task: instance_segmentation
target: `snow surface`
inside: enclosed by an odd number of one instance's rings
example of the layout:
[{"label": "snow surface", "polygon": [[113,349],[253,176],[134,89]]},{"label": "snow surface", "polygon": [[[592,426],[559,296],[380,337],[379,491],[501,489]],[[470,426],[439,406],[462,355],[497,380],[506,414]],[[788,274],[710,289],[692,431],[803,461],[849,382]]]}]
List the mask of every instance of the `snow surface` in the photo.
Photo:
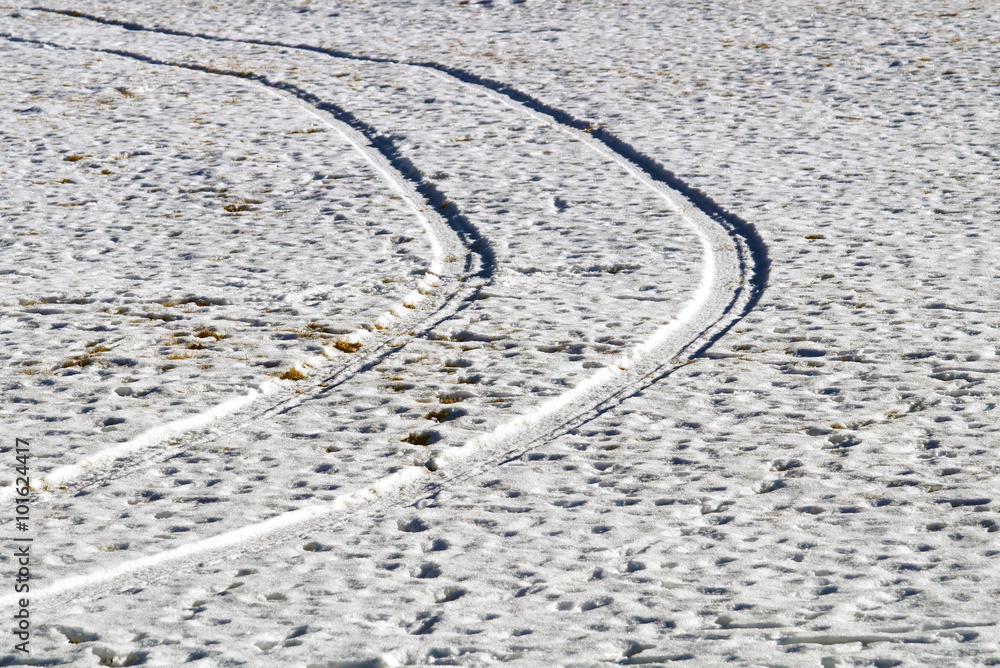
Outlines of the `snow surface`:
[{"label": "snow surface", "polygon": [[[999,335],[995,219],[998,209],[998,10],[987,2],[553,2],[94,2],[0,7],[0,213],[4,267],[0,331],[7,463],[15,435],[32,442],[33,632],[30,658],[2,646],[0,664],[263,666],[726,664],[753,666],[1000,665],[996,403]],[[12,535],[12,474],[0,481],[6,537]]]}]

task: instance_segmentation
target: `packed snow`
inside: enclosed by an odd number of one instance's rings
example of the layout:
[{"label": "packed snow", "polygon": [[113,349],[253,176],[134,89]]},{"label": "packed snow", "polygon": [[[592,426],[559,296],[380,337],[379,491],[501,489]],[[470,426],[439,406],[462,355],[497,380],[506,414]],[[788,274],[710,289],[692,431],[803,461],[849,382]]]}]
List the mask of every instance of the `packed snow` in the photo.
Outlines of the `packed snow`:
[{"label": "packed snow", "polygon": [[[996,401],[1000,331],[995,216],[1000,212],[996,8],[988,2],[724,2],[498,1],[158,3],[54,0],[44,5],[0,5],[0,174],[3,463],[3,665],[301,666],[684,665],[805,666],[1000,665]],[[31,537],[30,652],[17,650],[15,578],[17,538]],[[30,520],[17,526],[16,437],[30,443]]]}]

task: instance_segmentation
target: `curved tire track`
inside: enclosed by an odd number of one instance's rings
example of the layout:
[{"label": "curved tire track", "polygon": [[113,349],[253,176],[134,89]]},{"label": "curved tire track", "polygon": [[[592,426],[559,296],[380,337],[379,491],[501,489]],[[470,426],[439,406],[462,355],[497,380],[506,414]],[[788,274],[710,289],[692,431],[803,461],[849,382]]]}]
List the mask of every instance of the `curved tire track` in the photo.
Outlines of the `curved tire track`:
[{"label": "curved tire track", "polygon": [[[312,521],[345,521],[337,512],[373,501],[396,505],[397,500],[385,498],[391,493],[412,500],[413,496],[431,496],[446,485],[480,474],[485,466],[501,465],[522,453],[602,414],[636,392],[670,375],[674,368],[703,354],[758,303],[766,286],[769,266],[766,246],[753,227],[729,213],[617,137],[501,83],[433,63],[414,63],[354,56],[303,45],[298,46],[258,40],[233,40],[164,29],[154,29],[72,12],[53,12],[131,29],[196,38],[308,50],[330,56],[402,66],[428,68],[468,85],[487,89],[498,101],[528,113],[542,116],[604,156],[612,158],[672,204],[700,237],[705,257],[701,286],[678,315],[611,368],[601,370],[570,390],[470,441],[441,455],[423,467],[410,467],[373,482],[367,488],[338,496],[332,501],[302,508],[265,521],[122,564],[111,570],[61,580],[36,594],[56,595],[83,587],[94,587],[128,574],[210,551],[235,548],[252,553],[280,542],[284,533],[298,533]],[[471,464],[465,470],[445,475],[436,471],[462,459]],[[323,110],[323,103],[304,96],[288,83],[279,86]],[[147,57],[110,50],[106,51],[163,65]],[[268,537],[267,544],[250,546],[251,541]],[[731,294],[725,287],[733,283]]]},{"label": "curved tire track", "polygon": [[[416,336],[424,334],[462,309],[490,279],[495,267],[492,250],[468,219],[432,184],[423,179],[419,171],[398,152],[390,139],[380,135],[376,129],[359,121],[347,111],[321,100],[300,88],[284,82],[273,82],[266,77],[160,60],[119,50],[82,48],[0,34],[2,39],[66,50],[99,52],[165,67],[176,67],[210,74],[244,79],[261,86],[270,93],[282,95],[302,105],[306,111],[337,132],[405,199],[430,238],[434,256],[431,266],[414,291],[384,313],[380,319],[388,328],[390,321],[416,331]],[[249,423],[291,410],[309,400],[327,395],[341,384],[377,365],[401,348],[390,344],[386,335],[368,352],[354,355],[339,369],[313,382],[314,390],[306,395],[280,391],[282,384],[272,380],[261,383],[259,388],[216,405],[206,411],[151,428],[134,438],[83,457],[80,462],[60,467],[37,478],[36,488],[44,491],[56,488],[78,490],[87,488],[123,474],[148,461],[168,459],[187,448],[214,439]],[[464,248],[465,262],[461,275],[454,277],[458,286],[428,313],[413,321],[404,305],[417,303],[423,299],[420,290],[428,291],[448,276],[445,270],[449,259],[459,248],[445,238],[450,231]],[[143,455],[151,448],[210,425],[217,425],[214,433],[206,438],[189,441],[182,447],[158,450],[152,458]],[[361,329],[342,337],[360,343],[373,335],[368,330]],[[0,489],[0,501],[13,496],[12,488]],[[418,203],[424,199],[432,206],[424,207]]]},{"label": "curved tire track", "polygon": [[527,109],[547,117],[559,125],[588,133],[594,139],[657,181],[680,193],[711,219],[735,237],[745,253],[741,253],[741,266],[749,293],[740,314],[745,315],[758,304],[768,284],[770,263],[767,245],[753,224],[728,211],[699,189],[690,185],[652,158],[606,129],[581,119],[510,85],[461,68],[432,61],[407,61],[383,57],[363,56],[339,50],[302,43],[296,44],[278,41],[249,38],[238,39],[161,27],[149,27],[138,23],[113,19],[73,10],[59,10],[35,5],[32,10],[60,15],[123,28],[127,30],[201,39],[209,42],[238,43],[305,51],[343,60],[419,68],[435,71],[469,85],[480,87]]}]

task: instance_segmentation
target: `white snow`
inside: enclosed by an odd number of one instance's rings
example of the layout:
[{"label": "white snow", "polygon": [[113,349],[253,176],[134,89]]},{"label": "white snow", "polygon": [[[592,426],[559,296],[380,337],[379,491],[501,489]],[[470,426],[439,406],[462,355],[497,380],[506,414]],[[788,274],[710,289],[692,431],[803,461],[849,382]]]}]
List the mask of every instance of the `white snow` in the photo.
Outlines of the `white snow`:
[{"label": "white snow", "polygon": [[[0,6],[0,186],[4,427],[0,524],[14,538],[14,437],[31,442],[31,655],[0,646],[3,665],[309,666],[662,664],[776,666],[1000,665],[997,472],[998,266],[997,9],[988,3],[631,2],[238,2],[52,2],[43,6]],[[14,609],[12,541],[3,550],[2,608]]]}]

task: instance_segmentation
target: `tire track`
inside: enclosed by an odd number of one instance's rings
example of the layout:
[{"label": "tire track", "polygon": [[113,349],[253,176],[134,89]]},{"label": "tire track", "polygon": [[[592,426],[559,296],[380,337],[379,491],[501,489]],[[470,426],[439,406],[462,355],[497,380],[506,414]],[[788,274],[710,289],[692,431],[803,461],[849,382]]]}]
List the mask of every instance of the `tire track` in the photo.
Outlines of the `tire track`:
[{"label": "tire track", "polygon": [[[347,521],[339,512],[371,502],[397,505],[397,497],[431,496],[448,485],[480,474],[485,466],[504,464],[540,444],[596,418],[636,392],[669,376],[676,367],[703,354],[758,303],[766,286],[769,266],[766,247],[752,226],[726,212],[707,197],[691,189],[661,166],[606,131],[593,127],[508,86],[433,63],[413,63],[345,55],[323,49],[254,40],[232,40],[163,29],[155,29],[69,12],[45,10],[136,30],[212,40],[308,50],[334,57],[429,69],[460,81],[463,85],[484,88],[499,101],[525,113],[543,117],[600,154],[613,159],[668,202],[698,234],[704,254],[701,285],[679,314],[610,368],[604,368],[570,390],[444,454],[422,467],[409,467],[325,503],[312,505],[245,527],[153,555],[125,562],[107,571],[63,579],[36,593],[49,596],[87,587],[94,587],[126,575],[208,552],[237,548],[246,552],[260,551],[281,542],[282,535],[301,532],[310,522]],[[456,473],[436,472],[462,460],[471,465]],[[265,545],[250,545],[267,536]],[[136,55],[106,50],[129,57]]]},{"label": "tire track", "polygon": [[431,61],[407,61],[383,57],[363,56],[335,49],[306,44],[249,38],[232,38],[161,27],[150,27],[135,22],[123,21],[72,10],[60,10],[35,5],[32,10],[75,18],[134,31],[200,39],[211,42],[247,44],[305,51],[343,60],[418,68],[434,71],[469,85],[484,89],[528,110],[547,117],[559,125],[584,132],[615,154],[643,172],[650,178],[679,193],[712,220],[726,229],[742,248],[740,263],[749,293],[740,313],[744,316],[758,304],[768,284],[770,263],[767,245],[753,224],[728,211],[699,189],[690,185],[651,157],[604,128],[579,118],[510,85],[455,66]]},{"label": "tire track", "polygon": [[[429,236],[434,256],[431,267],[413,292],[404,297],[380,317],[378,325],[388,327],[393,320],[416,331],[415,336],[422,336],[463,309],[489,281],[495,271],[495,261],[489,244],[467,218],[397,150],[392,140],[346,111],[288,83],[271,81],[267,77],[160,60],[119,50],[78,48],[0,33],[0,39],[72,51],[99,52],[165,67],[178,67],[207,74],[244,79],[261,86],[270,93],[296,102],[322,123],[339,133],[403,197]],[[203,412],[154,427],[132,439],[86,456],[83,461],[61,467],[39,477],[34,488],[41,491],[70,488],[70,483],[86,476],[84,480],[72,486],[73,490],[84,489],[111,479],[152,460],[168,459],[187,448],[210,441],[249,423],[287,412],[307,401],[323,397],[352,378],[378,365],[402,347],[392,344],[388,334],[368,353],[357,355],[341,368],[313,383],[313,392],[304,394],[281,393],[283,382],[269,380],[245,394],[223,402]],[[415,305],[442,279],[450,278],[446,269],[458,247],[445,238],[450,231],[464,248],[465,260],[461,275],[453,277],[458,286],[427,314],[415,322],[408,322],[406,304]],[[160,450],[152,457],[143,456],[144,452],[170,439],[223,421],[208,438],[190,441],[182,447]],[[360,329],[342,338],[359,344],[374,336],[369,330]],[[12,488],[0,489],[0,501],[13,496]],[[431,207],[420,206],[421,199],[427,201]]]},{"label": "tire track", "polygon": [[[32,10],[75,18],[134,31],[200,39],[211,42],[244,44],[304,51],[343,60],[417,68],[431,71],[443,77],[449,77],[467,86],[483,90],[512,109],[529,112],[564,131],[575,130],[574,137],[585,142],[591,148],[648,181],[676,207],[689,210],[693,207],[727,232],[736,246],[741,278],[727,312],[736,315],[732,321],[701,342],[699,348],[690,356],[699,357],[758,305],[768,284],[770,269],[770,259],[766,243],[753,224],[728,211],[699,189],[689,184],[649,156],[604,128],[579,118],[510,85],[461,68],[432,61],[407,61],[383,57],[363,56],[335,49],[306,44],[249,38],[232,38],[161,27],[150,27],[138,23],[113,19],[74,10],[61,10],[36,6]],[[672,193],[679,193],[682,197],[677,199]]]}]

